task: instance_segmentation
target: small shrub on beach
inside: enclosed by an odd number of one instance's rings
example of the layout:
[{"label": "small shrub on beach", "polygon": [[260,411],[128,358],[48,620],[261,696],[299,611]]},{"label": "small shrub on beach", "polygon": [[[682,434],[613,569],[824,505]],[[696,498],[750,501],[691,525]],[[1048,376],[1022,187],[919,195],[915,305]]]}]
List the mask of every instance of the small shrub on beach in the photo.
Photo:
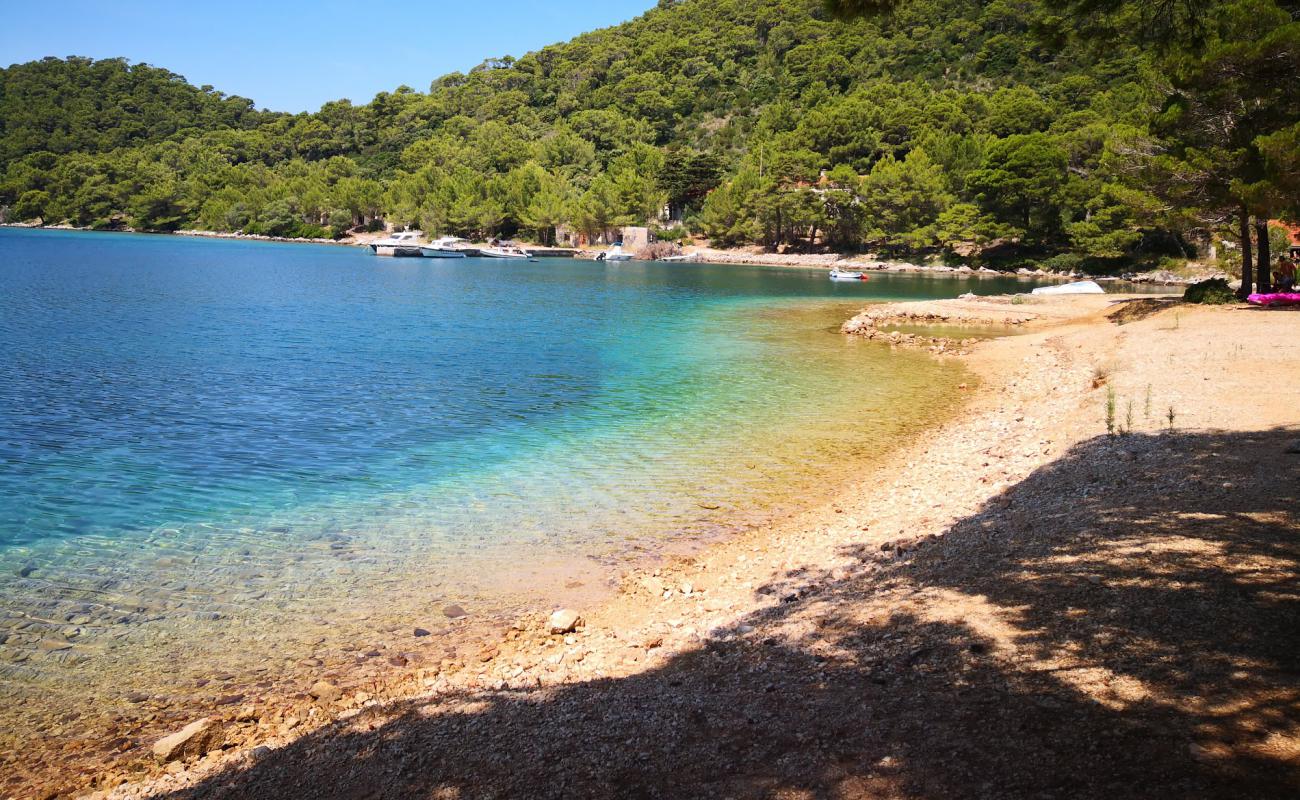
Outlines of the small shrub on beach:
[{"label": "small shrub on beach", "polygon": [[1092,388],[1099,388],[1107,383],[1110,377],[1111,371],[1109,367],[1104,365],[1099,365],[1094,368],[1092,375]]},{"label": "small shrub on beach", "polygon": [[1237,302],[1237,297],[1224,278],[1213,278],[1192,284],[1185,290],[1183,298],[1185,302],[1201,304],[1228,304]]}]

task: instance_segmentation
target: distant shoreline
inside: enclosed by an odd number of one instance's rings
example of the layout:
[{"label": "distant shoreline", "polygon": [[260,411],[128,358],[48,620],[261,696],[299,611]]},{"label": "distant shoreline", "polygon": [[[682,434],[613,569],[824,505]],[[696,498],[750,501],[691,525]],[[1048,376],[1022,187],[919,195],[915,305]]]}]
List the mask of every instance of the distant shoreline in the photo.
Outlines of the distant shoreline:
[{"label": "distant shoreline", "polygon": [[[733,249],[698,248],[686,254],[695,256],[695,262],[722,265],[768,266],[798,269],[828,269],[835,267],[874,272],[907,273],[969,277],[1017,277],[1063,281],[1084,280],[1182,286],[1215,277],[1225,277],[1223,272],[1212,270],[1187,276],[1160,271],[1122,276],[1089,274],[1080,272],[1058,273],[1037,269],[997,270],[985,267],[934,265],[874,258],[863,254],[823,253],[775,253],[755,252],[751,249]],[[356,234],[338,240],[321,238],[279,237],[255,234],[198,230],[156,231],[121,230],[103,231],[68,225],[37,225],[22,223],[0,223],[0,228],[73,231],[96,233],[132,233],[261,242],[364,247],[374,240],[386,236],[387,232]],[[584,260],[599,252],[602,248],[578,249],[576,257]]]}]

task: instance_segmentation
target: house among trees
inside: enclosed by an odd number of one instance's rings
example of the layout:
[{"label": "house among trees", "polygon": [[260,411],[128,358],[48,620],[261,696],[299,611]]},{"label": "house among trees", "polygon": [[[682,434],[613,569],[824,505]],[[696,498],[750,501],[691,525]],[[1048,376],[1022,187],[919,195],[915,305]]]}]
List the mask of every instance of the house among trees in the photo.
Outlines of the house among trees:
[{"label": "house among trees", "polygon": [[1293,259],[1300,259],[1300,223],[1296,223],[1280,220],[1274,220],[1271,224],[1286,230],[1289,237],[1289,256]]},{"label": "house among trees", "polygon": [[621,241],[625,249],[634,252],[644,248],[654,242],[655,238],[648,228],[643,226],[621,226],[589,235],[567,224],[556,225],[555,234],[556,247],[578,247],[608,245]]}]

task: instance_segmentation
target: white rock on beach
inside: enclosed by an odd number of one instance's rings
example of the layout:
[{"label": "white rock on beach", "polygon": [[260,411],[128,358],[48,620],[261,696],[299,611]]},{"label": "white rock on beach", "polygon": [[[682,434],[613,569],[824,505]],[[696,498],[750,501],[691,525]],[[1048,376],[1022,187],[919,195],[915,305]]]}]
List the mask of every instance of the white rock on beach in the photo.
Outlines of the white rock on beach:
[{"label": "white rock on beach", "polygon": [[639,583],[647,592],[653,596],[662,596],[665,590],[663,581],[657,577],[648,575],[639,577]]},{"label": "white rock on beach", "polygon": [[181,730],[161,739],[153,745],[152,750],[155,757],[161,764],[185,757],[199,757],[220,746],[224,740],[224,730],[222,724],[209,718],[203,718],[191,723]]},{"label": "white rock on beach", "polygon": [[563,634],[572,632],[583,621],[577,612],[570,609],[561,609],[554,612],[550,617],[548,621],[548,629],[553,634]]}]

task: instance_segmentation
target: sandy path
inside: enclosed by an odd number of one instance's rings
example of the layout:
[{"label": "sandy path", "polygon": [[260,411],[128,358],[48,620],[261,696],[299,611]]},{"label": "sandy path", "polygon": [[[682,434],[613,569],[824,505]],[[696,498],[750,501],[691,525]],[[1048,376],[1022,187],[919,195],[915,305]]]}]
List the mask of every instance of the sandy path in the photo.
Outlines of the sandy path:
[{"label": "sandy path", "polygon": [[[835,502],[657,571],[629,576],[623,594],[586,613],[586,626],[567,636],[549,635],[541,615],[521,621],[498,647],[420,674],[394,702],[351,696],[315,703],[313,730],[296,738],[255,717],[233,724],[228,739],[248,743],[211,754],[182,771],[111,792],[113,797],[734,797],[738,798],[1161,797],[1295,797],[1300,789],[1300,457],[1284,451],[1300,434],[1300,313],[1177,307],[1119,326],[1101,317],[1117,300],[1110,296],[1060,300],[1070,310],[1031,322],[1034,333],[980,344],[967,361],[980,377],[967,413],[935,434],[883,459]],[[1114,390],[1117,424],[1132,432],[1106,436],[1105,399]]]}]

